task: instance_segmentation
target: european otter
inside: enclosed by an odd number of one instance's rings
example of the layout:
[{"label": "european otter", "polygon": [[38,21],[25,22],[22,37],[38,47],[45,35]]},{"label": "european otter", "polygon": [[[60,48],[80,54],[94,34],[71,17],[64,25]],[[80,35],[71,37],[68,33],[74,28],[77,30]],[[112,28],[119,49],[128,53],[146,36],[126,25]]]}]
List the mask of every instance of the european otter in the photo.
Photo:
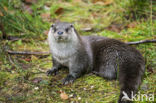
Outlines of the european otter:
[{"label": "european otter", "polygon": [[52,56],[53,65],[52,69],[48,70],[46,74],[55,74],[60,68],[65,67],[69,68],[69,73],[66,78],[63,79],[63,84],[67,84],[72,82],[77,78],[81,76],[82,74],[92,72],[100,76],[110,80],[117,79],[118,79],[120,84],[121,90],[119,99],[118,103],[128,103],[132,101],[122,101],[123,94],[125,93],[130,97],[131,97],[131,93],[135,94],[137,92],[138,88],[141,83],[142,77],[145,71],[145,65],[144,60],[140,52],[126,44],[117,40],[104,37],[96,36],[80,36],[76,31],[73,25],[69,23],[65,22],[57,22],[51,26],[48,36],[48,39]]}]

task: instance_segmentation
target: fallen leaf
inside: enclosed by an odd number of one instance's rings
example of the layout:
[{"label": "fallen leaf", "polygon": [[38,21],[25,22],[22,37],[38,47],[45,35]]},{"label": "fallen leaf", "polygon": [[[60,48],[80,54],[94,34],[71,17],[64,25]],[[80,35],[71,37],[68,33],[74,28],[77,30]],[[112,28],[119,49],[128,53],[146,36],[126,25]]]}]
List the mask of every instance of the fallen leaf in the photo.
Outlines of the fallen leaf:
[{"label": "fallen leaf", "polygon": [[126,26],[129,28],[135,28],[137,24],[137,22],[132,22]]},{"label": "fallen leaf", "polygon": [[93,3],[97,3],[98,2],[102,0],[92,0]]},{"label": "fallen leaf", "polygon": [[25,62],[26,61],[30,62],[31,60],[31,58],[25,58]]},{"label": "fallen leaf", "polygon": [[50,30],[45,30],[43,33],[46,35],[48,35],[49,31]]},{"label": "fallen leaf", "polygon": [[122,30],[122,26],[117,24],[114,24],[110,25],[108,28],[107,26],[107,30],[109,30],[115,32],[120,32]]},{"label": "fallen leaf", "polygon": [[42,79],[41,77],[36,77],[38,78],[35,78],[31,81],[34,83],[38,83],[43,80]]},{"label": "fallen leaf", "polygon": [[109,5],[113,3],[113,0],[106,0],[106,2],[104,2],[104,5]]},{"label": "fallen leaf", "polygon": [[58,8],[55,12],[55,14],[60,15],[62,12],[63,14],[64,9],[62,8]]},{"label": "fallen leaf", "polygon": [[82,0],[74,0],[74,2],[82,2]]},{"label": "fallen leaf", "polygon": [[0,16],[4,16],[4,15],[0,10]]},{"label": "fallen leaf", "polygon": [[50,13],[42,13],[41,16],[42,19],[45,20],[49,20],[50,18]]},{"label": "fallen leaf", "polygon": [[8,11],[8,8],[4,6],[5,7],[3,7],[6,12]]},{"label": "fallen leaf", "polygon": [[93,18],[98,17],[98,14],[94,12],[93,11],[92,16],[95,17]]},{"label": "fallen leaf", "polygon": [[30,15],[31,14],[33,13],[32,7],[31,9],[30,5],[24,5],[23,3],[23,10],[27,11]]},{"label": "fallen leaf", "polygon": [[93,0],[93,3],[101,5],[109,5],[113,3],[113,0]]},{"label": "fallen leaf", "polygon": [[61,99],[66,100],[69,98],[67,94],[65,92],[61,91],[60,90],[61,94],[60,95]]},{"label": "fallen leaf", "polygon": [[30,68],[30,65],[26,64],[27,65],[21,64],[22,65],[22,69],[26,69],[25,70]]},{"label": "fallen leaf", "polygon": [[99,1],[94,4],[100,5],[104,5],[104,2]]}]

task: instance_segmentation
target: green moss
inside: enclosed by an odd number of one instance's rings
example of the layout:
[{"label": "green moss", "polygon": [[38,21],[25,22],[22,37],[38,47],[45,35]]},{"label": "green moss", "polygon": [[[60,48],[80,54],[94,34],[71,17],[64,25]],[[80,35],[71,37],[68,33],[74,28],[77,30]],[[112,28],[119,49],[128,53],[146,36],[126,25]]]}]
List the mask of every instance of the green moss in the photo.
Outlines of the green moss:
[{"label": "green moss", "polygon": [[[119,95],[119,85],[118,81],[108,81],[100,77],[96,76],[92,74],[87,74],[83,76],[78,79],[73,83],[65,86],[61,84],[61,80],[68,74],[68,70],[61,70],[58,75],[49,77],[45,74],[47,70],[51,68],[52,65],[51,60],[51,56],[37,56],[29,55],[31,56],[19,55],[9,55],[3,50],[7,48],[17,51],[22,51],[26,50],[33,51],[49,51],[49,47],[46,40],[47,36],[43,33],[49,29],[50,25],[57,20],[65,21],[73,23],[75,27],[81,35],[98,35],[118,39],[126,42],[131,41],[135,41],[147,39],[155,39],[156,29],[156,20],[151,18],[152,14],[148,14],[155,11],[155,7],[153,3],[152,10],[147,2],[142,2],[137,0],[139,7],[144,5],[149,8],[144,11],[143,7],[139,8],[137,8],[135,3],[130,2],[131,0],[124,1],[120,0],[113,0],[113,3],[107,5],[99,4],[95,4],[90,1],[86,2],[86,0],[77,0],[81,2],[76,2],[73,0],[65,0],[61,1],[55,0],[38,0],[38,2],[31,5],[30,7],[33,11],[33,14],[29,13],[22,10],[23,1],[13,0],[9,2],[2,0],[3,1],[0,5],[1,10],[5,15],[0,17],[0,21],[5,25],[4,29],[7,34],[11,36],[18,36],[22,38],[22,39],[16,41],[0,40],[0,93],[0,102],[11,102],[16,103],[25,102],[36,103],[40,102],[47,103],[68,103],[73,101],[83,103],[87,102],[90,103],[116,103]],[[155,86],[156,78],[155,74],[156,72],[156,46],[153,42],[153,44],[142,44],[134,46],[141,51],[145,58],[147,67],[151,69],[149,70],[146,69],[145,77],[142,84],[148,87],[146,89],[139,88],[141,93],[152,93],[156,91],[156,84]],[[61,99],[60,94],[61,90],[65,92],[68,95],[74,95],[67,100]],[[43,13],[50,13],[50,20],[45,19],[45,21],[41,15]],[[118,33],[108,28],[115,24],[114,29],[121,29]],[[135,18],[131,16],[133,11],[139,15]],[[149,17],[144,18],[140,20],[142,14],[149,15]],[[86,27],[92,30],[88,32],[81,30]],[[64,10],[56,15],[56,11],[61,8]],[[129,23],[134,23],[133,27],[128,27]],[[129,14],[130,19],[125,18]],[[133,6],[135,8],[128,9]],[[6,11],[4,7],[8,8]],[[118,28],[119,25],[122,28]],[[1,31],[0,35],[2,35]],[[146,103],[146,101],[142,102]]]}]

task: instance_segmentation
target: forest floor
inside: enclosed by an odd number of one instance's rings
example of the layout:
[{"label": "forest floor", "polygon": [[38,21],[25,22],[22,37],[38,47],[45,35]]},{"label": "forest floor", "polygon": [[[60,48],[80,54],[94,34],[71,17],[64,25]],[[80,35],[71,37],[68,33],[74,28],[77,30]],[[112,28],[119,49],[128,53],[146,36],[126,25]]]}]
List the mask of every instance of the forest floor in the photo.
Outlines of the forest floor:
[{"label": "forest floor", "polygon": [[[153,12],[156,11],[156,6],[154,0],[150,2],[146,9],[142,14],[135,15],[129,10],[130,6],[133,9],[131,4],[127,1],[128,2],[121,2],[121,0],[107,0],[103,1],[93,0],[95,2],[87,2],[87,0],[70,0],[64,1],[58,0],[22,0],[26,2],[23,2],[19,0],[14,0],[10,1],[2,0],[0,6],[0,17],[2,24],[4,30],[0,32],[0,36],[5,33],[10,36],[15,37],[19,40],[8,40],[0,39],[0,103],[70,103],[116,103],[118,99],[119,93],[119,84],[117,80],[112,81],[108,81],[103,78],[94,75],[90,73],[83,76],[77,79],[73,84],[65,85],[61,85],[61,80],[68,74],[68,70],[60,70],[59,74],[55,76],[47,76],[46,71],[52,67],[51,55],[12,55],[6,52],[9,50],[14,51],[48,52],[49,52],[49,48],[47,40],[47,35],[51,24],[59,20],[73,23],[75,27],[78,31],[80,35],[96,35],[108,37],[120,40],[124,42],[138,41],[141,40],[156,39],[156,17]],[[154,94],[156,102],[156,43],[148,43],[144,44],[134,45],[143,55],[146,61],[146,73],[139,91],[141,95],[142,94]],[[146,98],[140,103],[147,103]]]}]

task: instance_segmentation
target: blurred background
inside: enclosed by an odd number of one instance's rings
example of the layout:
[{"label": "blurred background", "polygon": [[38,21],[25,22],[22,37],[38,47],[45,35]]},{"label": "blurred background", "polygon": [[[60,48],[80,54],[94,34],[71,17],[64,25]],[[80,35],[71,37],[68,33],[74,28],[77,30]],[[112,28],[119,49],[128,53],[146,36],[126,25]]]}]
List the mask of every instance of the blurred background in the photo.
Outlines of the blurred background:
[{"label": "blurred background", "polygon": [[[113,103],[117,102],[118,97],[119,93],[118,81],[107,81],[102,78],[96,76],[92,74],[86,75],[80,78],[71,85],[63,86],[60,81],[67,73],[68,71],[62,69],[57,76],[46,77],[45,73],[52,65],[51,60],[51,56],[49,53],[49,47],[47,41],[47,36],[50,25],[57,21],[62,21],[69,22],[73,23],[76,29],[80,35],[96,35],[108,37],[120,40],[126,42],[138,41],[143,40],[149,40],[156,39],[156,0],[0,0],[0,103],[21,103],[69,103],[101,103],[99,102],[108,103]],[[146,69],[145,78],[140,88],[140,92],[148,94],[152,93],[156,93],[156,45],[155,43],[148,43],[144,44],[134,45],[143,55],[145,59],[146,63]],[[146,98],[145,100],[141,103],[146,103]]]}]

